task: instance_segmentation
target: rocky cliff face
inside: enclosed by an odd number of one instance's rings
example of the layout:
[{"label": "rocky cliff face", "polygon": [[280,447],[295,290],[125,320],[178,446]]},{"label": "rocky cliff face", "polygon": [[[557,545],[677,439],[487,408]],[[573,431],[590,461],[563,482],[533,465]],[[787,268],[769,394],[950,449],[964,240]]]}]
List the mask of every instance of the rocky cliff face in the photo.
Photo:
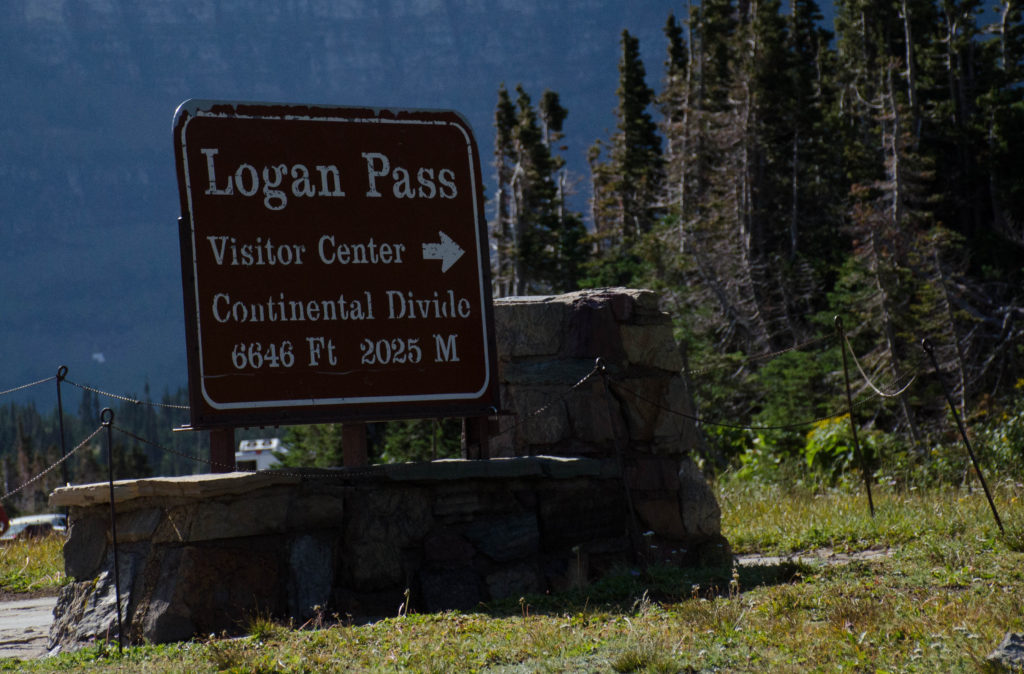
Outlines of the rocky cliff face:
[{"label": "rocky cliff face", "polygon": [[[488,181],[492,115],[498,85],[523,83],[537,101],[545,87],[558,91],[570,115],[567,122],[570,167],[583,174],[585,148],[613,127],[619,32],[626,27],[640,36],[655,84],[665,48],[660,30],[675,2],[622,3],[611,0],[584,0],[561,4],[538,1],[402,0],[285,0],[269,3],[240,0],[81,0],[11,0],[0,9],[0,94],[0,205],[0,320],[16,329],[0,332],[0,351],[19,356],[0,365],[0,380],[14,384],[48,375],[62,362],[71,367],[71,376],[118,390],[139,390],[147,374],[155,389],[184,384],[185,366],[176,226],[178,207],[169,129],[175,107],[188,97],[459,109],[475,128]],[[99,350],[107,355],[102,370],[90,356]]]}]

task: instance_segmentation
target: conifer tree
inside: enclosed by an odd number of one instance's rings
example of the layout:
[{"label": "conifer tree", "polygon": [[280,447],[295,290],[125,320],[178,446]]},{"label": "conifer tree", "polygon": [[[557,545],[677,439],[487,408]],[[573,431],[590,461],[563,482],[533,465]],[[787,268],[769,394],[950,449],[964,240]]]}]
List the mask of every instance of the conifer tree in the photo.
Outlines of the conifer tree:
[{"label": "conifer tree", "polygon": [[992,226],[999,240],[1012,242],[1017,248],[1024,247],[1024,177],[1019,169],[1021,157],[1024,153],[1024,34],[1024,11],[1019,0],[1003,0],[996,5],[997,18],[986,30],[996,37],[983,44],[980,50],[984,56],[983,62],[990,65],[987,77],[979,78],[980,108],[974,122],[978,137],[983,138],[987,151],[982,159],[985,165],[992,209]]},{"label": "conifer tree", "polygon": [[[657,280],[664,284],[669,301],[687,315],[708,317],[693,324],[695,334],[705,334],[733,345],[736,338],[745,343],[755,333],[763,343],[765,334],[755,301],[749,231],[750,215],[750,126],[749,90],[740,91],[750,80],[737,85],[736,46],[733,41],[739,26],[729,1],[706,3],[690,20],[692,43],[687,47],[674,17],[670,17],[664,29],[668,43],[665,88],[659,99],[667,148],[665,170],[667,178],[662,201],[666,216],[665,226],[656,232],[658,244],[654,249]],[[679,62],[684,53],[688,60]]]},{"label": "conifer tree", "polygon": [[733,0],[705,0],[694,12],[691,22],[696,28],[698,45],[695,49],[696,61],[692,66],[696,71],[698,95],[704,105],[711,109],[720,109],[728,104],[729,87],[733,79],[734,50],[736,46],[735,34],[738,24],[738,17],[744,14]]},{"label": "conifer tree", "polygon": [[99,425],[99,421],[100,410],[98,398],[88,389],[82,389],[82,395],[80,401],[78,413],[79,420],[87,427],[94,428]]},{"label": "conifer tree", "polygon": [[520,259],[517,254],[519,233],[515,227],[515,210],[516,204],[513,192],[513,183],[518,169],[514,141],[514,132],[516,124],[516,111],[503,83],[498,89],[498,100],[495,111],[495,142],[494,159],[497,187],[494,199],[495,217],[492,226],[491,236],[495,250],[492,273],[493,294],[498,297],[512,295],[517,274],[517,265]]},{"label": "conifer tree", "polygon": [[619,189],[623,204],[625,227],[623,234],[628,237],[636,237],[650,230],[657,215],[657,205],[662,183],[663,169],[660,137],[649,110],[654,101],[654,93],[645,82],[646,72],[640,56],[638,39],[623,31],[618,94],[619,102],[617,113],[620,134],[612,159],[618,164],[622,182]]},{"label": "conifer tree", "polygon": [[667,208],[674,210],[678,216],[687,209],[688,201],[688,172],[692,171],[690,153],[690,101],[689,54],[683,31],[674,14],[670,13],[663,30],[668,44],[665,64],[665,77],[662,94],[657,99],[663,117],[662,132],[666,140],[665,149],[665,177],[664,200]]},{"label": "conifer tree", "polygon": [[564,138],[563,125],[569,113],[561,104],[559,94],[545,89],[538,109],[543,128],[544,143],[553,161],[554,177],[557,187],[554,205],[557,215],[556,231],[552,241],[554,266],[545,271],[552,292],[567,292],[578,288],[583,266],[588,257],[586,228],[580,214],[566,210],[569,179],[565,159],[553,150],[567,148],[563,146],[552,147]]},{"label": "conifer tree", "polygon": [[[839,281],[839,287],[853,293],[853,299],[836,297],[848,303],[846,309],[856,320],[857,328],[850,332],[867,337],[863,344],[869,348],[868,367],[872,374],[888,373],[890,381],[898,382],[905,371],[904,365],[923,331],[910,308],[922,281],[920,269],[915,267],[913,253],[915,244],[932,227],[934,219],[926,200],[931,175],[928,159],[915,152],[914,119],[903,93],[897,85],[898,62],[892,59],[883,73],[878,99],[874,104],[879,138],[879,157],[883,176],[876,181],[857,183],[852,190],[854,197],[848,230],[854,240],[854,249]],[[916,442],[919,438],[916,420],[905,398],[898,399],[903,421]]]},{"label": "conifer tree", "polygon": [[663,211],[661,200],[664,174],[660,135],[649,109],[655,103],[654,91],[645,83],[646,73],[639,51],[639,40],[625,30],[621,34],[617,118],[617,131],[607,145],[601,142],[595,143],[590,152],[592,199],[592,210],[599,263],[592,268],[591,283],[605,284],[635,282],[640,276],[640,261],[637,247],[641,237],[650,231]]},{"label": "conifer tree", "polygon": [[289,452],[278,457],[284,466],[311,467],[334,467],[343,465],[343,449],[342,445],[343,431],[343,424],[322,424],[318,425],[301,425],[288,427],[284,437],[284,444],[289,448]]},{"label": "conifer tree", "polygon": [[621,37],[621,55],[619,67],[618,105],[616,109],[617,132],[611,140],[604,168],[608,179],[606,188],[618,211],[614,217],[614,222],[607,222],[605,214],[595,226],[599,233],[608,233],[616,242],[625,241],[635,242],[642,233],[649,231],[656,217],[656,204],[660,191],[663,171],[660,138],[655,124],[648,109],[654,103],[654,93],[645,82],[646,72],[639,53],[639,40],[624,30]]},{"label": "conifer tree", "polygon": [[567,182],[564,159],[552,152],[552,148],[563,136],[563,123],[568,114],[555,92],[545,91],[538,109],[534,107],[530,97],[520,84],[516,89],[517,98],[514,104],[503,86],[499,90],[499,100],[495,115],[496,136],[495,161],[498,183],[492,232],[495,242],[495,292],[496,296],[542,292],[558,292],[575,289],[586,250],[584,246],[585,230],[580,215],[567,212],[564,201]]},{"label": "conifer tree", "polygon": [[837,136],[828,109],[834,100],[833,85],[823,74],[831,65],[828,45],[833,35],[819,26],[823,17],[815,0],[790,0],[788,50],[792,61],[787,73],[792,81],[790,87],[791,97],[787,104],[790,178],[788,257],[791,261],[804,252],[808,259],[834,263],[839,218],[838,206],[847,191]]},{"label": "conifer tree", "polygon": [[515,128],[515,142],[517,153],[517,166],[520,172],[514,190],[517,203],[517,224],[522,236],[519,238],[522,275],[517,277],[515,291],[518,296],[539,289],[541,279],[553,254],[554,244],[553,237],[557,220],[557,186],[554,180],[555,163],[546,144],[544,135],[530,97],[520,84],[517,88],[517,124]]}]

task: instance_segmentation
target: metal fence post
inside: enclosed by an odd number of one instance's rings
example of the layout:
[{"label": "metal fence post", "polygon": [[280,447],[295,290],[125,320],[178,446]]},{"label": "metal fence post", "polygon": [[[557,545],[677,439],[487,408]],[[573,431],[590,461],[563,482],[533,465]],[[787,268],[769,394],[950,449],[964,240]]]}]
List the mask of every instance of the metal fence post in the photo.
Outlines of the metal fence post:
[{"label": "metal fence post", "polygon": [[112,424],[114,417],[114,411],[109,408],[104,408],[101,413],[100,418],[102,424],[107,430],[107,452],[111,531],[114,562],[114,580],[117,611],[118,639],[119,653],[123,653],[123,642],[122,611],[120,587],[118,546],[116,528],[116,513],[114,493],[114,484],[112,446]]},{"label": "metal fence post", "polygon": [[930,359],[960,433],[968,452],[970,458],[983,489],[1000,532],[1006,534],[998,513],[988,486],[967,434],[966,429],[956,409],[955,404],[943,378],[935,355],[933,345],[926,337],[920,344]]},{"label": "metal fence post", "polygon": [[[67,454],[64,427],[64,422],[61,385],[68,371],[67,366],[63,365],[58,368],[56,376],[57,399],[58,409],[59,430],[61,451],[61,456],[66,458]],[[63,461],[61,466],[62,470],[62,480],[65,486],[70,485],[69,480],[67,462]]]},{"label": "metal fence post", "polygon": [[866,457],[859,444],[854,414],[848,368],[846,349],[846,339],[842,319],[837,315],[834,320],[836,329],[838,333],[842,358],[846,393],[851,431],[855,454],[860,460],[871,517],[874,518],[875,514],[871,489],[871,477]]}]

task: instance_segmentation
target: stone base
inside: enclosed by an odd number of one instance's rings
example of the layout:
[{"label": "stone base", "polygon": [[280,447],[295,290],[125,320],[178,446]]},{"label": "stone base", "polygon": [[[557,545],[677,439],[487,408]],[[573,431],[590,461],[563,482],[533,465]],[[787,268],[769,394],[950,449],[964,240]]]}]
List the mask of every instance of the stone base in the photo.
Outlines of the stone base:
[{"label": "stone base", "polygon": [[[626,481],[614,460],[524,457],[486,461],[455,460],[374,467],[370,470],[308,470],[140,480],[115,483],[120,588],[124,629],[129,642],[168,642],[213,633],[241,631],[250,617],[268,615],[302,621],[321,611],[362,620],[396,615],[401,605],[415,611],[471,610],[488,601],[578,586],[619,565],[649,561],[651,545],[676,552],[668,561],[680,564],[730,564],[729,546],[717,531],[717,507],[707,487],[694,489],[693,468],[667,460],[639,457],[626,461]],[[116,636],[114,558],[109,529],[108,484],[60,488],[50,498],[54,506],[71,506],[71,532],[65,548],[66,568],[75,581],[61,591],[50,636],[53,651],[72,650],[96,639]],[[682,514],[701,502],[700,517]]]},{"label": "stone base", "polygon": [[[473,609],[482,602],[580,586],[618,564],[657,561],[696,566],[731,564],[729,546],[719,531],[720,511],[697,466],[689,459],[697,438],[680,346],[673,340],[672,325],[651,291],[613,288],[555,296],[507,298],[494,302],[495,333],[503,409],[490,444],[492,460],[392,465],[352,470],[298,470],[129,481],[115,484],[123,624],[130,641],[162,642],[239,629],[255,614],[303,620],[321,610],[357,619],[396,615],[400,606],[415,610]],[[117,627],[107,484],[57,489],[51,500],[55,506],[71,506],[71,534],[65,549],[67,572],[75,581],[61,594],[51,635],[54,649],[68,649],[112,634]]]}]

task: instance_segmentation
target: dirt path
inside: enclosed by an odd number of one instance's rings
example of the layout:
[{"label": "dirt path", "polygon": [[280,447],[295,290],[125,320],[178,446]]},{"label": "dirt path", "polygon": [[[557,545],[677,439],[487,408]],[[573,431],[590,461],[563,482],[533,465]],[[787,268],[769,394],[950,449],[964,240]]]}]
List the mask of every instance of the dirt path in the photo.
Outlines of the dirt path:
[{"label": "dirt path", "polygon": [[786,556],[754,554],[744,554],[735,556],[737,564],[744,566],[764,565],[768,566],[781,564],[787,562],[796,562],[813,565],[817,564],[834,565],[846,564],[855,561],[865,561],[886,558],[892,554],[892,550],[888,548],[882,549],[872,549],[850,553],[837,552],[830,548],[823,548],[810,551],[796,553]]},{"label": "dirt path", "polygon": [[48,632],[53,618],[53,611],[57,597],[49,596],[0,602],[0,658],[8,658],[31,659],[41,657],[47,653]]}]

